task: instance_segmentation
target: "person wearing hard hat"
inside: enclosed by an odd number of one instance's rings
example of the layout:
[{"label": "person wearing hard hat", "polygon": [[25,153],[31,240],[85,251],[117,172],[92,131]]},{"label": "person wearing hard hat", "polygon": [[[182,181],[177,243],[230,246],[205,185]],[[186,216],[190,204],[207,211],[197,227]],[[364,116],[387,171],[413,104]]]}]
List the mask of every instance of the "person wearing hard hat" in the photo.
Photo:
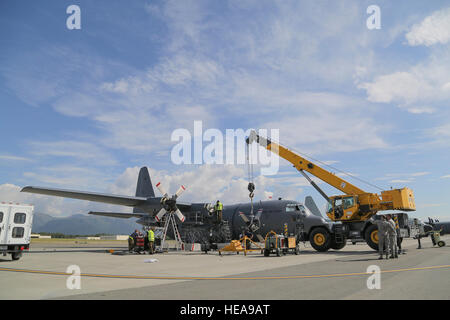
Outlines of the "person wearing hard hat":
[{"label": "person wearing hard hat", "polygon": [[154,252],[154,242],[155,238],[154,231],[154,227],[151,227],[148,231],[148,238],[149,254],[153,254]]},{"label": "person wearing hard hat", "polygon": [[214,208],[216,213],[217,221],[219,224],[222,220],[222,217],[223,205],[218,199]]}]

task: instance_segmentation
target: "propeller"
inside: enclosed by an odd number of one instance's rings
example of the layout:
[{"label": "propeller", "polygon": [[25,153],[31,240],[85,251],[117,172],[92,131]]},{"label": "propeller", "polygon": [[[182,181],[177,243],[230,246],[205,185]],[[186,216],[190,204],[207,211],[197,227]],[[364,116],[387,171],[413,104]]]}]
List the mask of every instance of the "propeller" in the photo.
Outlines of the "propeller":
[{"label": "propeller", "polygon": [[160,181],[156,186],[157,188],[163,196],[161,199],[161,203],[164,207],[159,211],[155,217],[158,222],[161,221],[161,220],[166,213],[173,213],[178,217],[181,222],[184,222],[185,218],[185,217],[176,205],[176,199],[187,189],[182,185],[171,198],[162,186]]},{"label": "propeller", "polygon": [[239,212],[239,215],[246,225],[246,229],[251,233],[256,235],[260,241],[263,239],[261,235],[256,233],[260,228],[261,227],[261,223],[260,219],[263,211],[262,209],[259,209],[256,215],[251,214],[248,218],[243,212]]}]

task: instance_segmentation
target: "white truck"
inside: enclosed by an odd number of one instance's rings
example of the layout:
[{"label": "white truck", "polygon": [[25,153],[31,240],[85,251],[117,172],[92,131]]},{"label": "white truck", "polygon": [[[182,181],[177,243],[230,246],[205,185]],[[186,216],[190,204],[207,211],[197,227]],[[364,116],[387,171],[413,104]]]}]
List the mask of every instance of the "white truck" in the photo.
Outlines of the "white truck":
[{"label": "white truck", "polygon": [[23,250],[28,250],[30,242],[34,207],[31,205],[17,204],[2,202],[0,204],[0,254],[6,256],[9,252],[11,255],[13,260],[18,260],[22,256]]}]

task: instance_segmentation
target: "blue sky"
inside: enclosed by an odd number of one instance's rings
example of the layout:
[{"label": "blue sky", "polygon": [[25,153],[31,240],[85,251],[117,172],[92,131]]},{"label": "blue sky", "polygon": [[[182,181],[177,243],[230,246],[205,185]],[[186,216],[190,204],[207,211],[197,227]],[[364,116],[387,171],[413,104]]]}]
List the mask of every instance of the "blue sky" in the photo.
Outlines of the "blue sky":
[{"label": "blue sky", "polygon": [[[280,142],[384,188],[409,186],[415,192],[418,216],[450,217],[447,200],[450,192],[450,29],[450,7],[446,1],[53,1],[6,1],[0,3],[0,100],[3,113],[0,119],[0,199],[34,202],[38,209],[58,216],[108,207],[84,202],[17,194],[19,186],[38,185],[117,193],[133,194],[139,166],[150,166],[154,182],[161,180],[174,191],[180,183],[189,186],[183,200],[210,201],[220,197],[225,204],[245,200],[247,196],[245,168],[237,166],[175,165],[170,162],[171,134],[177,127],[192,130],[194,120],[202,120],[205,129],[266,128],[280,129]],[[279,176],[256,178],[257,197],[263,199],[271,194],[301,201],[310,194],[323,206],[323,201],[286,162],[282,161]],[[74,3],[81,8],[81,30],[68,30],[66,8]],[[381,8],[381,30],[368,30],[366,8],[374,3]],[[351,181],[367,191],[379,191],[357,181]],[[335,190],[323,184],[326,193],[335,194]]]}]

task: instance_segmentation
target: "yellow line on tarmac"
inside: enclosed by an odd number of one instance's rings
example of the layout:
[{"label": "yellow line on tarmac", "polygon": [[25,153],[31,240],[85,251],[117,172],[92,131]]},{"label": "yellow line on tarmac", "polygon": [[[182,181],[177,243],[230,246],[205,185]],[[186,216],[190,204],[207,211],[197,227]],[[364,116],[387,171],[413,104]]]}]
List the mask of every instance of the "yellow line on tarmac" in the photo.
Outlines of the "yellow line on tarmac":
[{"label": "yellow line on tarmac", "polygon": [[[349,276],[368,275],[374,273],[361,272],[356,273],[330,274],[306,275],[278,276],[267,276],[245,277],[194,277],[185,276],[187,277],[177,276],[147,276],[125,275],[94,274],[85,273],[80,274],[80,276],[85,277],[111,278],[126,279],[141,279],[164,280],[274,280],[291,279],[314,278],[343,277]],[[59,275],[68,276],[73,275],[70,273],[39,270],[24,269],[6,268],[0,268],[0,271],[29,273],[36,274]],[[398,272],[413,271],[437,269],[450,268],[450,265],[441,265],[439,266],[434,266],[411,268],[379,271],[382,273],[391,273]]]}]

